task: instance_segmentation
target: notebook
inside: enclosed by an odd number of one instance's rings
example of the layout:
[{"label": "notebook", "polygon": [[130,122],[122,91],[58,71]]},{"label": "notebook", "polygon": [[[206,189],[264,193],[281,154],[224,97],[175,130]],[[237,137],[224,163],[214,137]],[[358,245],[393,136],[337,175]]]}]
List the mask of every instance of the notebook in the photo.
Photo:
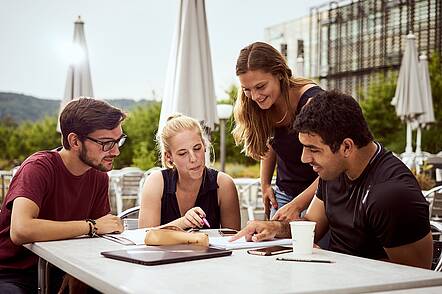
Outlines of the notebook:
[{"label": "notebook", "polygon": [[129,249],[100,252],[103,256],[114,259],[140,264],[145,265],[156,265],[180,262],[194,260],[211,258],[231,255],[233,251],[195,245],[171,245],[167,246],[146,246]]}]

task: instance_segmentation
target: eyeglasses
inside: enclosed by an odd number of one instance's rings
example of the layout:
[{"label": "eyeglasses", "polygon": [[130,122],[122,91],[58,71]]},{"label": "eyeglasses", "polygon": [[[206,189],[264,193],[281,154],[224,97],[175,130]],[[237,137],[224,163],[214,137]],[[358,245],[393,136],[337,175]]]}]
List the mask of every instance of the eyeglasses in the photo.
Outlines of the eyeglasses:
[{"label": "eyeglasses", "polygon": [[123,134],[119,139],[115,140],[111,140],[103,141],[86,136],[85,138],[90,140],[102,146],[102,151],[106,152],[114,148],[115,144],[119,144],[118,145],[119,148],[123,146],[127,138],[127,135]]}]

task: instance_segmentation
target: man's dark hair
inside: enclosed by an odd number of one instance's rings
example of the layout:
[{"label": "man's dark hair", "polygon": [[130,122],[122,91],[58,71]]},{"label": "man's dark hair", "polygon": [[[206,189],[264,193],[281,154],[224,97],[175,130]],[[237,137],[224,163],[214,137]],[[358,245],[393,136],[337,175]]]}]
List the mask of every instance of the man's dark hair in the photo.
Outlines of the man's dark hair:
[{"label": "man's dark hair", "polygon": [[305,105],[297,116],[294,125],[294,130],[300,133],[315,133],[319,135],[325,144],[329,146],[332,152],[337,152],[344,139],[349,138],[353,140],[356,145],[360,148],[365,146],[373,140],[373,136],[364,117],[361,109],[357,101],[351,96],[335,91],[327,91],[321,93],[314,97]]},{"label": "man's dark hair", "polygon": [[63,110],[60,116],[60,127],[63,138],[63,147],[69,151],[70,147],[67,137],[71,133],[76,133],[81,141],[85,140],[86,136],[94,131],[102,129],[111,130],[115,128],[126,118],[126,114],[119,109],[110,105],[104,101],[85,97],[81,97],[68,103]]}]

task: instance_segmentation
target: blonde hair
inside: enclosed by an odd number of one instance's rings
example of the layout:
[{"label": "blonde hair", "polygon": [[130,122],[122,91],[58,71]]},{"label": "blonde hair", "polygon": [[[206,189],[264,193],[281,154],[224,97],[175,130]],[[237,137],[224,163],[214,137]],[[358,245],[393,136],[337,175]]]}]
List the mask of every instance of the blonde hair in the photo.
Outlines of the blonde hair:
[{"label": "blonde hair", "polygon": [[[235,126],[232,132],[236,145],[243,145],[242,151],[248,156],[256,160],[260,160],[269,150],[268,145],[274,134],[274,124],[270,115],[273,110],[273,106],[266,110],[261,109],[256,102],[245,96],[244,92],[240,90],[234,106],[234,111]],[[270,73],[280,79],[281,96],[288,110],[288,116],[292,124],[295,117],[291,110],[292,108],[289,95],[290,88],[301,88],[308,84],[316,84],[311,80],[301,77],[293,78],[292,72],[283,56],[277,50],[267,43],[259,42],[255,42],[241,50],[236,65],[236,75],[238,76],[249,71],[260,70],[266,73]]]},{"label": "blonde hair", "polygon": [[205,148],[209,147],[210,149],[210,144],[203,129],[200,124],[196,119],[177,113],[168,117],[166,122],[162,130],[159,130],[156,137],[157,145],[159,146],[159,150],[162,166],[165,168],[174,168],[173,164],[166,159],[166,152],[170,152],[170,139],[179,133],[185,130],[192,130],[197,132],[201,139]]}]

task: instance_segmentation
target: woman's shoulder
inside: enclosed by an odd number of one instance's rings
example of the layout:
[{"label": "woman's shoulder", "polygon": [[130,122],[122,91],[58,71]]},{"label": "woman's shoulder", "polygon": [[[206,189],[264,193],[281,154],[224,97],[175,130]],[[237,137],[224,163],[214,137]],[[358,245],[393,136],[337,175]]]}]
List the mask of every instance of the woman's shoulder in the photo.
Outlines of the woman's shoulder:
[{"label": "woman's shoulder", "polygon": [[223,172],[219,171],[218,170],[217,182],[219,187],[221,187],[221,185],[229,185],[234,184],[233,178],[229,175]]},{"label": "woman's shoulder", "polygon": [[163,179],[164,177],[164,170],[162,169],[160,170],[156,170],[151,173],[146,177],[144,186],[149,185],[155,184],[156,185],[163,185],[164,181]]}]

